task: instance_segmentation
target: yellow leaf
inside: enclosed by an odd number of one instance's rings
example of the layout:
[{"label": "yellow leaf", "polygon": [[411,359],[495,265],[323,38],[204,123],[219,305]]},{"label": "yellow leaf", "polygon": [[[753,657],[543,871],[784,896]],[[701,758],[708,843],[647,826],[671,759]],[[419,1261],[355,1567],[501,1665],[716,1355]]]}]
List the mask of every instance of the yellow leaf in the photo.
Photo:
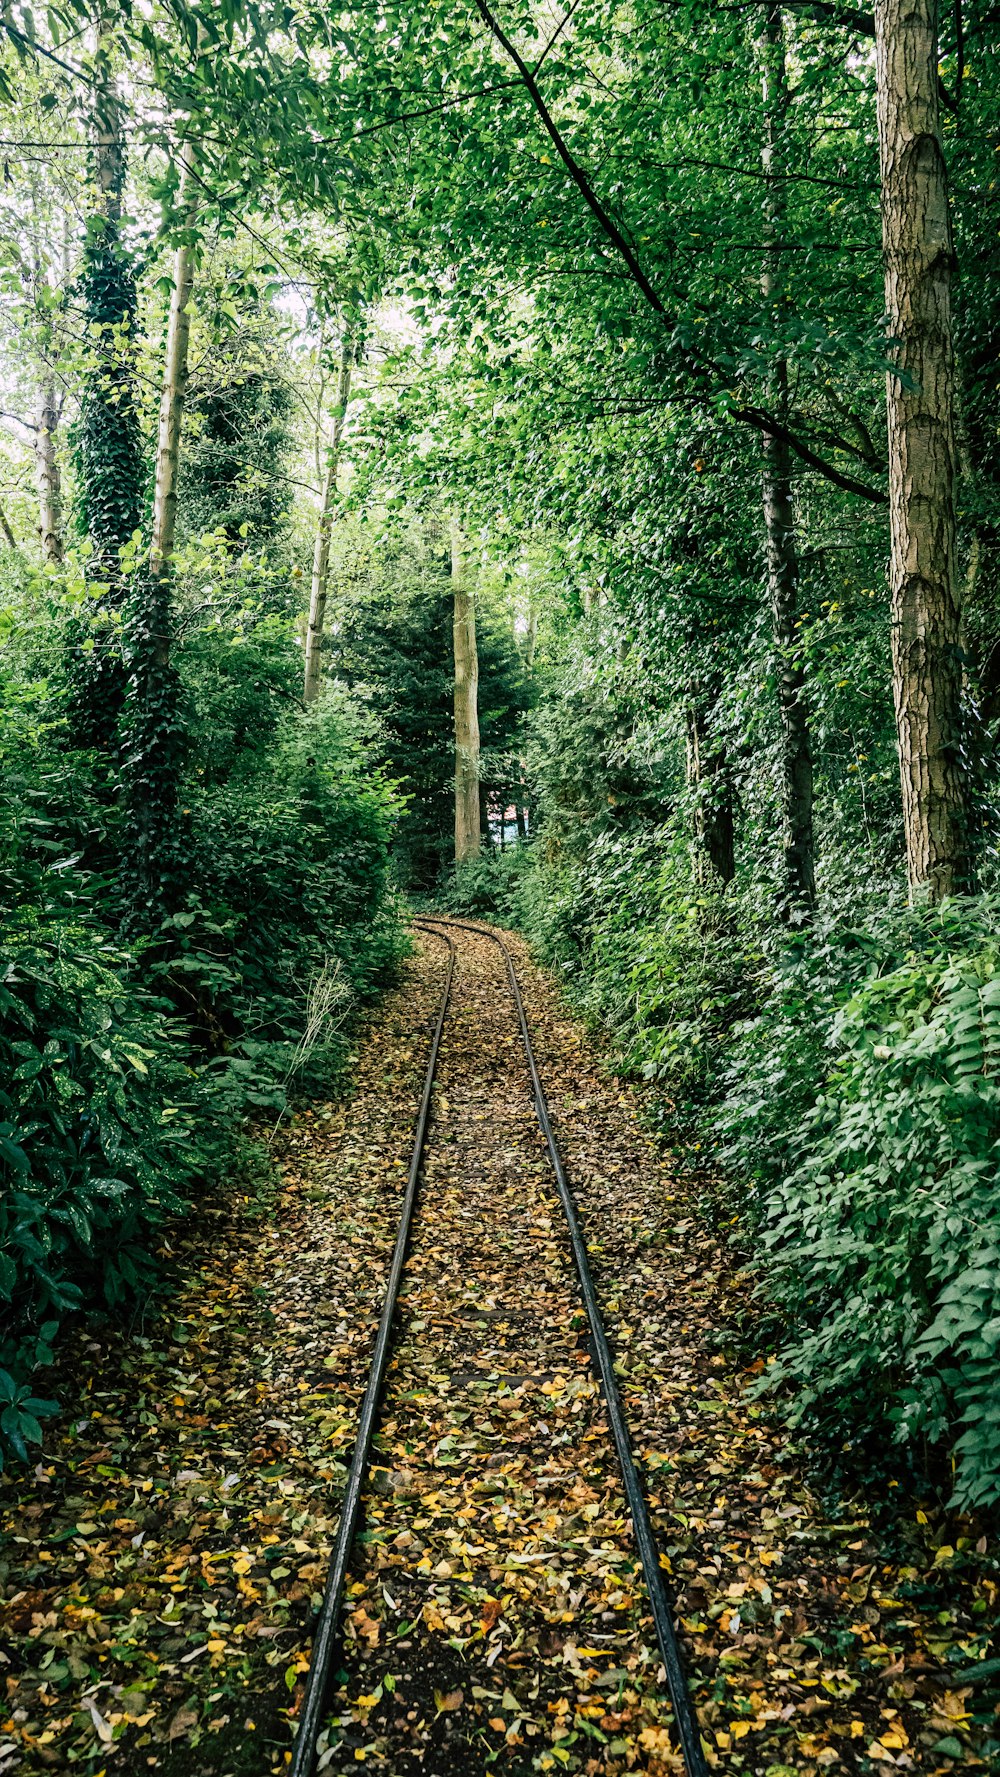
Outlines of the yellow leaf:
[{"label": "yellow leaf", "polygon": [[730,1732],[733,1738],[738,1740],[750,1733],[751,1729],[751,1725],[749,1721],[741,1720],[730,1722]]}]

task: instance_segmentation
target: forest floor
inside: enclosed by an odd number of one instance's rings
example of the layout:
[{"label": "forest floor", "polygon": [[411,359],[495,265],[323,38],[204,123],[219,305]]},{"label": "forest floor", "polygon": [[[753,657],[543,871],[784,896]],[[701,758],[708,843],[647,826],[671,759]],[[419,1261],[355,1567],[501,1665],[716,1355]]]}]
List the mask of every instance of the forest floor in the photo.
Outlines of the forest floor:
[{"label": "forest floor", "polygon": [[[171,1238],[178,1285],[165,1317],[88,1335],[63,1365],[54,1389],[69,1403],[33,1476],[9,1475],[0,1484],[5,1600],[0,1643],[9,1712],[0,1723],[0,1775],[77,1769],[91,1777],[240,1777],[284,1770],[385,1276],[444,963],[443,945],[428,937],[358,1039],[352,1096],[301,1114],[277,1145],[282,1184],[271,1202],[237,1194],[205,1206]],[[556,1771],[678,1771],[652,1630],[587,1342],[569,1246],[536,1121],[500,957],[486,942],[463,933],[363,1534],[348,1588],[343,1649],[321,1767],[334,1774],[368,1764],[401,1777]],[[994,1564],[975,1528],[895,1486],[828,1500],[802,1454],[753,1394],[762,1361],[747,1364],[754,1291],[642,1125],[642,1096],[615,1079],[548,979],[512,939],[553,1118],[581,1215],[683,1637],[710,1763],[720,1771],[764,1774],[971,1770],[987,1760],[979,1691],[951,1675],[977,1659],[997,1595]]]}]

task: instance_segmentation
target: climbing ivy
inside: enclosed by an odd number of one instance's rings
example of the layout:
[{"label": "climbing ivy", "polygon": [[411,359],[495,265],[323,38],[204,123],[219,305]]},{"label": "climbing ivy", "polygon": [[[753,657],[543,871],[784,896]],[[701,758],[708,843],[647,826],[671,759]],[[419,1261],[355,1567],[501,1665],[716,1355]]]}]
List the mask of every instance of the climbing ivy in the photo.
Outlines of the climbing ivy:
[{"label": "climbing ivy", "polygon": [[77,293],[85,324],[90,360],[83,388],[75,441],[75,463],[78,489],[76,526],[92,547],[87,575],[93,600],[87,615],[70,632],[70,685],[71,729],[75,744],[113,750],[125,692],[125,663],[122,655],[120,613],[128,589],[120,556],[141,526],[148,468],[135,388],[135,348],[138,299],[136,258],[122,238],[120,221],[107,215],[90,218]]}]

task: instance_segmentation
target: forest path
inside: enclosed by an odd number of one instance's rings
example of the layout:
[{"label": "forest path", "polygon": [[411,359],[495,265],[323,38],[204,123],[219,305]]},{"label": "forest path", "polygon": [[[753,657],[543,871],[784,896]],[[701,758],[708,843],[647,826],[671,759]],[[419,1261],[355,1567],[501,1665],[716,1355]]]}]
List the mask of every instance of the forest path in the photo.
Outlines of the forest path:
[{"label": "forest path", "polygon": [[[273,1225],[247,1199],[214,1205],[176,1242],[184,1280],[164,1323],[89,1339],[61,1383],[62,1399],[88,1401],[51,1441],[31,1489],[17,1476],[3,1482],[9,1718],[0,1725],[0,1773],[80,1770],[214,1777],[285,1769],[294,1719],[385,1274],[445,957],[429,936],[359,1041],[353,1097],[306,1113],[282,1139],[282,1193]],[[326,1771],[371,1764],[394,1774],[677,1771],[651,1627],[584,1330],[567,1237],[536,1121],[501,958],[488,941],[457,932],[458,962],[362,1540],[352,1570]],[[950,1545],[908,1505],[880,1528],[876,1501],[855,1500],[826,1516],[793,1444],[768,1425],[737,1355],[751,1319],[750,1293],[639,1123],[640,1097],[617,1083],[546,977],[511,939],[554,1124],[586,1232],[626,1408],[680,1619],[710,1762],[723,1770],[769,1773],[969,1768],[968,1691],[936,1682],[942,1658],[972,1623]]]}]

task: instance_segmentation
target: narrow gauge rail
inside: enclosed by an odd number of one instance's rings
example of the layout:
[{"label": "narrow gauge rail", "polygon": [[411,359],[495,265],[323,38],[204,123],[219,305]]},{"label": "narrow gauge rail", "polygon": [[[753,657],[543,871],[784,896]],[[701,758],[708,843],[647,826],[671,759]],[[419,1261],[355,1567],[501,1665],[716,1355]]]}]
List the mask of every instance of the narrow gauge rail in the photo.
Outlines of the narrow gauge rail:
[{"label": "narrow gauge rail", "polygon": [[392,1345],[393,1323],[419,1185],[435,1073],[450,1000],[456,959],[452,930],[466,931],[496,944],[504,960],[528,1068],[535,1108],[549,1155],[567,1225],[590,1332],[591,1352],[599,1378],[643,1571],[680,1748],[688,1777],[707,1777],[707,1771],[651,1520],[634,1458],[610,1348],[590,1270],[586,1244],[549,1115],[546,1097],[534,1054],[525,1009],[511,953],[501,937],[489,928],[449,918],[425,916],[413,923],[448,946],[446,974],[431,1043],[396,1240],[392,1256],[335,1546],[313,1639],[309,1669],[291,1765],[291,1777],[313,1777],[350,1557],[358,1526],[364,1483]]}]

